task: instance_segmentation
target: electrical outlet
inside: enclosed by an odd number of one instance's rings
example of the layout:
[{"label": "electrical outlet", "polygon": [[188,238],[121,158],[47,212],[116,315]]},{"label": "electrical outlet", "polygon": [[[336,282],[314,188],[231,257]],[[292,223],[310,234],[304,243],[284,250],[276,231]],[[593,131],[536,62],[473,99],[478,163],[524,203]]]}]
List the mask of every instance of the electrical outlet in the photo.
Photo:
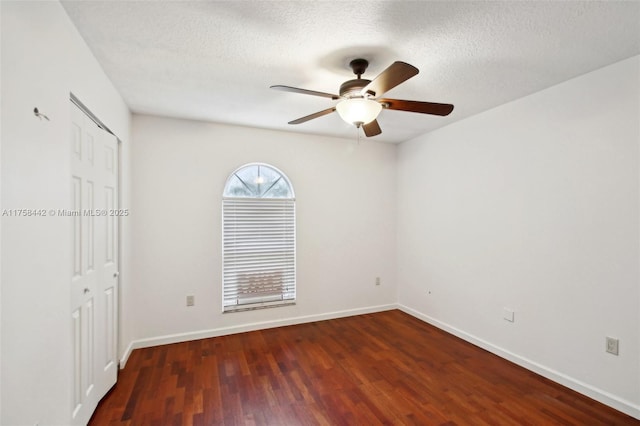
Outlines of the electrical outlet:
[{"label": "electrical outlet", "polygon": [[618,355],[619,353],[619,340],[611,337],[606,337],[606,352],[610,353],[614,355]]},{"label": "electrical outlet", "polygon": [[375,285],[378,286],[381,284],[381,281],[380,277],[376,277],[375,281]]},{"label": "electrical outlet", "polygon": [[510,322],[514,322],[514,311],[510,309],[506,308],[503,308],[503,319],[504,319]]},{"label": "electrical outlet", "polygon": [[193,295],[190,295],[186,296],[186,306],[194,306],[194,297]]}]

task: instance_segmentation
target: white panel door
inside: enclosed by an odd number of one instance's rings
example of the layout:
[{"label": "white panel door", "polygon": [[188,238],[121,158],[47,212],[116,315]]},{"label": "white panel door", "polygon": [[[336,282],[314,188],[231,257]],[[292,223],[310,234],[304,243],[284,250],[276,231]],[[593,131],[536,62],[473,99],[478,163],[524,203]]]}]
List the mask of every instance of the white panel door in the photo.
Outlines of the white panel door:
[{"label": "white panel door", "polygon": [[96,302],[96,308],[101,313],[98,321],[100,336],[96,341],[96,358],[98,362],[97,373],[100,380],[100,393],[102,397],[116,382],[118,365],[117,354],[118,270],[118,238],[119,232],[118,225],[119,221],[118,200],[118,143],[116,137],[104,130],[100,130],[101,138],[98,172],[100,179],[99,191],[102,198],[104,214],[100,218],[100,243],[105,249],[100,249],[97,261],[101,276],[97,283],[97,290],[98,298]]},{"label": "white panel door", "polygon": [[73,424],[86,424],[100,400],[115,383],[117,371],[116,349],[117,333],[117,276],[118,242],[117,141],[114,136],[100,128],[75,105],[71,104],[72,127],[71,154],[71,205],[70,214],[72,222],[71,309],[71,321],[73,344],[73,387],[71,417]]}]

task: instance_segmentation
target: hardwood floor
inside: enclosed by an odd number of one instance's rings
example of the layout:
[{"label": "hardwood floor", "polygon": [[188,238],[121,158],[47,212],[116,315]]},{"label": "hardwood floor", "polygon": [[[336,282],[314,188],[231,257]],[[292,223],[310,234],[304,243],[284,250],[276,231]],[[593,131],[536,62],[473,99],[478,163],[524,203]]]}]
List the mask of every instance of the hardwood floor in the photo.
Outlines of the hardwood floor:
[{"label": "hardwood floor", "polygon": [[136,350],[132,354],[115,387],[100,404],[91,421],[92,425],[445,425],[640,425],[639,421],[528,371],[395,309],[378,313],[272,329]]}]

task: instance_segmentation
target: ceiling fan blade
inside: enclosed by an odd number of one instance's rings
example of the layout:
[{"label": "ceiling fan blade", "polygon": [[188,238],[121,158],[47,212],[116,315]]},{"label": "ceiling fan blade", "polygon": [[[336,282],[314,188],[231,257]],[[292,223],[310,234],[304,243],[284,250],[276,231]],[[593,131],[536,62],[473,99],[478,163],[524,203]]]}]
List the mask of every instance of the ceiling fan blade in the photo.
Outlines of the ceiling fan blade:
[{"label": "ceiling fan blade", "polygon": [[272,89],[289,92],[304,94],[325,97],[330,98],[335,100],[340,98],[340,96],[333,94],[322,92],[304,89],[287,86],[281,85],[274,85],[269,87]]},{"label": "ceiling fan blade", "polygon": [[426,102],[392,99],[378,99],[377,101],[379,102],[388,109],[405,111],[442,116],[447,116],[453,111],[454,107],[452,104],[446,104]]},{"label": "ceiling fan blade", "polygon": [[365,87],[361,91],[361,95],[363,96],[372,91],[375,98],[383,95],[383,94],[412,77],[418,74],[419,70],[413,66],[404,62],[396,61],[381,73]]},{"label": "ceiling fan blade", "polygon": [[300,118],[289,122],[288,124],[300,124],[313,119],[329,114],[335,111],[336,109],[337,108],[333,107],[305,116]]},{"label": "ceiling fan blade", "polygon": [[365,134],[367,137],[371,137],[382,133],[381,129],[377,121],[378,120],[374,120],[369,123],[362,125],[363,130]]}]

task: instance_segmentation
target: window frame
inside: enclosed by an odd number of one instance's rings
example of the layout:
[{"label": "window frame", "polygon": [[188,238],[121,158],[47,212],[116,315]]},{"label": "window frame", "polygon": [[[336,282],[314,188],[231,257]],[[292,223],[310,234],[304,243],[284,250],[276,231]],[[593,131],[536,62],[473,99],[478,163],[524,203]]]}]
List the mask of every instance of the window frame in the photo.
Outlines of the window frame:
[{"label": "window frame", "polygon": [[[292,305],[296,304],[296,210],[294,189],[288,177],[281,170],[267,163],[249,163],[235,169],[228,177],[223,190],[222,207],[222,312],[227,313]],[[286,185],[286,196],[268,193],[281,179]],[[261,168],[270,169],[270,177],[278,177],[274,182],[259,180]],[[250,176],[256,176],[256,180],[249,186],[238,174],[246,171]],[[248,189],[242,195],[232,194],[235,184],[237,190],[239,186],[236,177]],[[260,185],[264,182],[267,188],[263,190]],[[257,172],[251,175],[252,168],[256,168]],[[284,188],[279,184],[280,193]]]}]

